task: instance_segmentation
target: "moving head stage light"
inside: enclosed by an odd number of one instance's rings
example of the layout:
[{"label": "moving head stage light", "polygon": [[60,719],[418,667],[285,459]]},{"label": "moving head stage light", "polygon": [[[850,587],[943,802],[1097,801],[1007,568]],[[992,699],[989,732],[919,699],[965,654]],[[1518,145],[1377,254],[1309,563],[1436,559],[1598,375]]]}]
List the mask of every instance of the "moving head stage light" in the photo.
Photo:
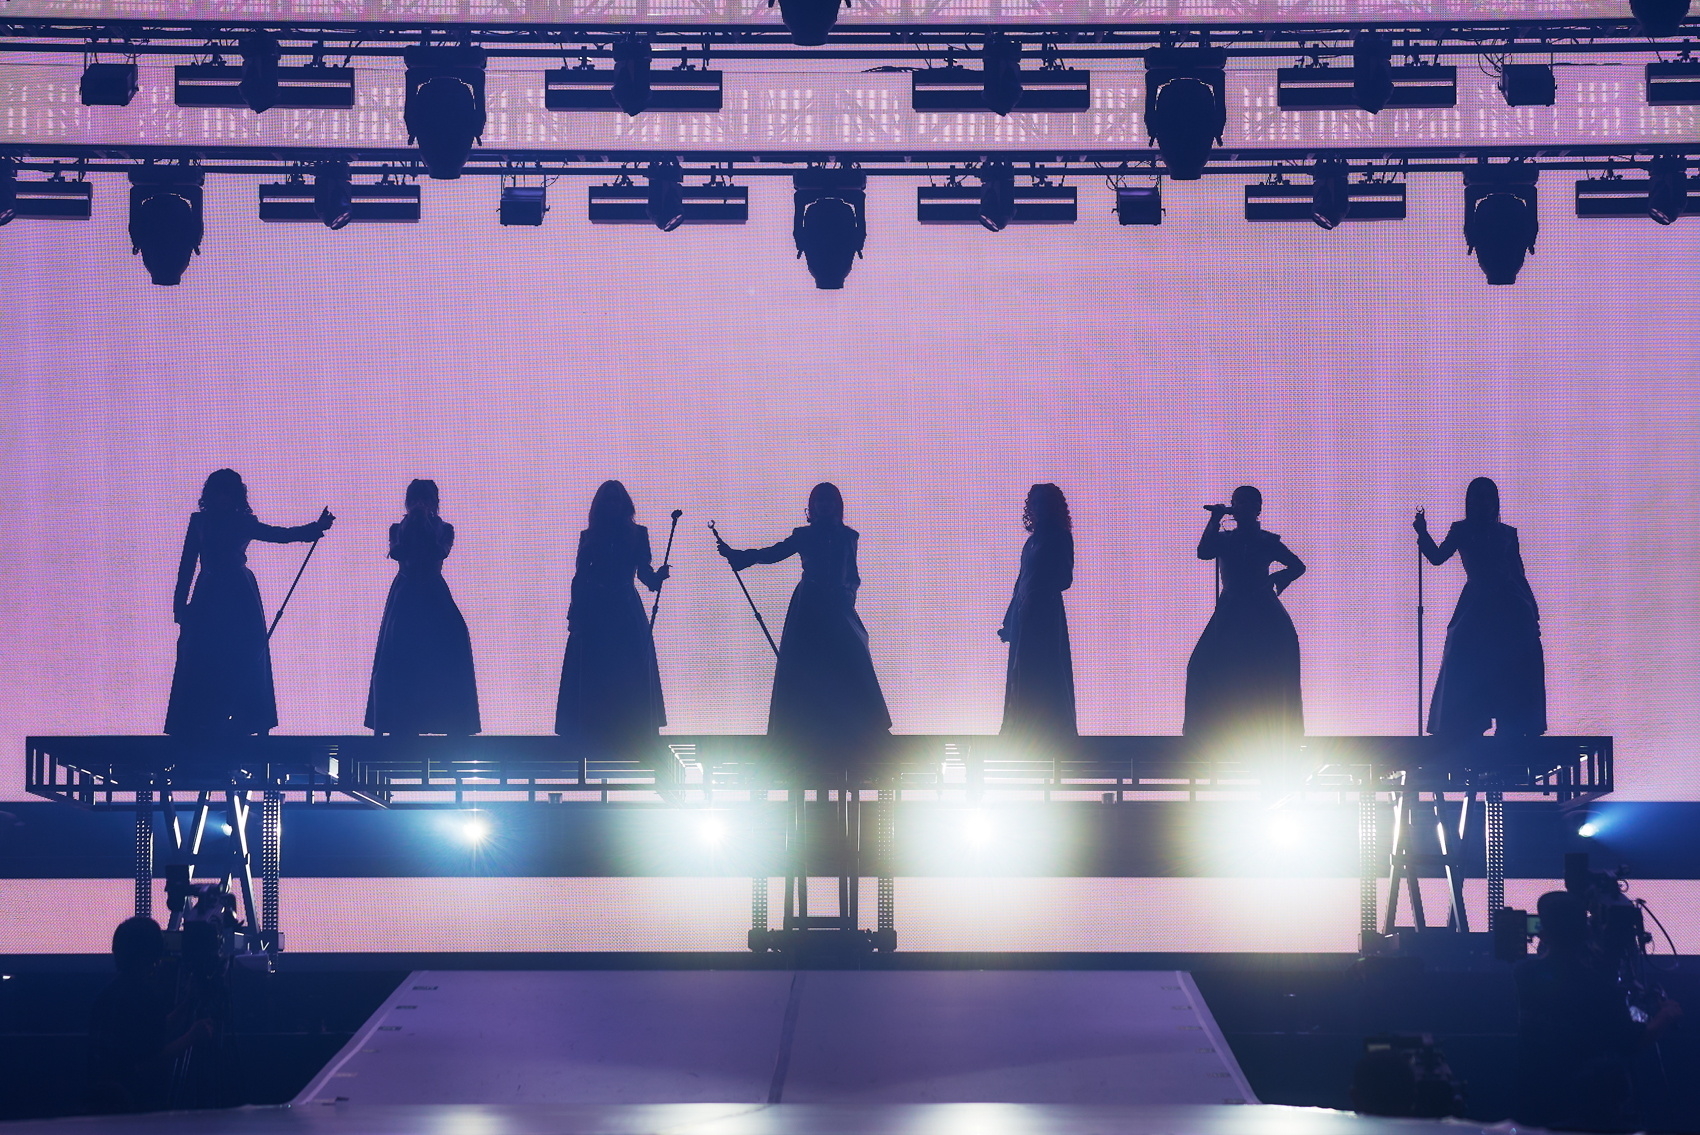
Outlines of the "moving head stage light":
[{"label": "moving head stage light", "polygon": [[953,184],[918,187],[917,192],[917,221],[923,224],[981,225],[991,231],[999,231],[1011,224],[1073,224],[1078,214],[1076,187],[1055,185],[1042,182],[1017,186],[1013,169],[993,163],[980,173],[981,186]]},{"label": "moving head stage light", "polygon": [[1226,52],[1220,49],[1197,48],[1191,49],[1153,49],[1145,54],[1146,71],[1144,121],[1170,176],[1177,180],[1199,180],[1213,146],[1221,142],[1226,123],[1225,72]]},{"label": "moving head stage light", "polygon": [[598,69],[588,66],[550,70],[545,75],[544,101],[546,109],[558,111],[622,111],[631,117],[646,111],[721,111],[723,103],[722,72],[684,67],[660,71],[653,69],[651,44],[640,36],[626,36],[614,42],[614,69]]},{"label": "moving head stage light", "polygon": [[92,214],[92,188],[87,181],[66,179],[60,173],[45,181],[20,181],[11,162],[0,159],[0,226],[14,219],[45,219],[88,220]]},{"label": "moving head stage light", "polygon": [[591,186],[588,191],[589,219],[593,224],[653,224],[667,232],[683,224],[746,224],[749,216],[747,187],[712,181],[703,185],[684,185],[676,164],[670,169],[652,167],[647,185],[639,185],[627,176],[610,185]]},{"label": "moving head stage light", "polygon": [[259,218],[265,222],[293,223],[318,222],[335,231],[350,223],[417,223],[421,214],[421,193],[418,186],[392,183],[355,184],[350,181],[346,164],[326,163],[315,170],[312,185],[298,174],[285,183],[259,185]]},{"label": "moving head stage light", "polygon": [[1344,165],[1324,170],[1320,163],[1312,185],[1292,184],[1282,181],[1248,185],[1244,188],[1244,218],[1249,222],[1280,222],[1311,221],[1326,229],[1331,229],[1343,221],[1402,220],[1406,218],[1406,187],[1403,183],[1364,181],[1350,183]]},{"label": "moving head stage light", "polygon": [[1533,251],[1539,231],[1536,185],[1539,169],[1523,162],[1506,165],[1486,165],[1465,173],[1466,201],[1464,232],[1469,250],[1473,251],[1489,285],[1508,285],[1514,283],[1527,257]]},{"label": "moving head stage light", "polygon": [[351,109],[355,103],[354,69],[319,65],[288,67],[280,65],[276,41],[268,37],[251,37],[243,43],[243,65],[232,66],[221,63],[180,65],[175,68],[174,102],[181,107],[204,108],[250,108],[258,114],[274,107],[297,109]]},{"label": "moving head stage light", "polygon": [[511,185],[502,187],[498,211],[499,223],[504,226],[523,226],[534,227],[541,226],[548,210],[546,186],[527,186]]},{"label": "moving head stage light", "polygon": [[1305,111],[1360,109],[1378,114],[1381,109],[1428,108],[1451,108],[1457,104],[1456,67],[1445,65],[1415,65],[1394,67],[1389,64],[1385,70],[1360,71],[1357,67],[1347,68],[1306,66],[1280,68],[1277,72],[1277,104],[1282,110]]},{"label": "moving head stage light", "polygon": [[1680,33],[1682,24],[1687,17],[1690,9],[1690,0],[1630,0],[1630,11],[1646,35],[1653,38],[1671,37]]},{"label": "moving head stage light", "polygon": [[1649,163],[1649,177],[1642,179],[1615,176],[1578,180],[1575,190],[1575,215],[1580,218],[1601,217],[1650,217],[1659,224],[1670,225],[1681,217],[1700,213],[1700,178],[1689,177],[1687,162],[1679,158],[1668,158]]},{"label": "moving head stage light", "polygon": [[474,143],[480,139],[486,125],[485,52],[482,48],[421,46],[406,49],[406,96],[404,117],[410,141],[416,141],[431,179],[454,179],[460,176]]},{"label": "moving head stage light", "polygon": [[134,254],[140,255],[153,283],[160,286],[174,286],[179,284],[192,256],[200,252],[204,231],[202,212],[202,186],[204,178],[199,170],[177,168],[146,168],[130,172],[131,185],[128,229]]},{"label": "moving head stage light", "polygon": [[1118,224],[1123,226],[1136,225],[1159,225],[1162,220],[1162,202],[1160,186],[1118,186],[1115,191],[1115,208]]},{"label": "moving head stage light", "polygon": [[1501,67],[1497,85],[1508,106],[1553,106],[1556,102],[1556,81],[1554,68],[1547,64],[1507,64]]},{"label": "moving head stage light", "polygon": [[783,24],[791,34],[792,42],[799,46],[818,46],[825,43],[830,32],[837,22],[840,7],[848,7],[851,0],[768,0],[768,7],[778,6]]},{"label": "moving head stage light", "polygon": [[799,257],[804,259],[818,290],[835,290],[842,288],[856,258],[862,255],[866,237],[865,201],[866,175],[851,169],[816,168],[793,175],[794,197],[793,235]]}]

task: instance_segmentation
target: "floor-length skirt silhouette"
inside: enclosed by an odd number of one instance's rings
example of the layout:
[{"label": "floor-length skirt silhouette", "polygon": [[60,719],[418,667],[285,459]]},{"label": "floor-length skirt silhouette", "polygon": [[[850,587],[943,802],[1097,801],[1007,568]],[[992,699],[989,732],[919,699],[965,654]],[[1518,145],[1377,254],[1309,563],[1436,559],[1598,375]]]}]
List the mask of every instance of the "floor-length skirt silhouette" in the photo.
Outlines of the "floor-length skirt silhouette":
[{"label": "floor-length skirt silhouette", "polygon": [[628,574],[623,583],[600,589],[593,598],[575,599],[557,701],[556,732],[563,737],[618,752],[654,738],[666,720],[656,649],[646,613]]},{"label": "floor-length skirt silhouette", "polygon": [[1072,653],[1062,593],[1043,589],[1021,601],[1008,656],[1002,736],[1036,740],[1077,736],[1077,725]]},{"label": "floor-length skirt silhouette", "polygon": [[806,578],[794,590],[782,632],[770,706],[768,734],[796,748],[791,757],[806,767],[828,772],[867,758],[875,741],[890,731],[891,718],[872,662],[867,631],[853,605],[844,601],[842,589],[813,586]]},{"label": "floor-length skirt silhouette", "polygon": [[164,731],[171,735],[247,735],[267,732],[279,724],[265,617],[256,578],[245,566],[203,567],[179,629],[176,658]]},{"label": "floor-length skirt silhouette", "polygon": [[468,627],[440,571],[402,569],[395,576],[386,601],[374,660],[365,724],[377,733],[471,735],[482,731],[473,657]]},{"label": "floor-length skirt silhouette", "polygon": [[1471,580],[1466,582],[1447,630],[1439,674],[1431,701],[1428,732],[1444,736],[1480,736],[1495,722],[1497,735],[1538,736],[1547,731],[1544,659],[1538,620],[1531,603],[1520,593]]},{"label": "floor-length skirt silhouette", "polygon": [[1304,735],[1299,642],[1292,620],[1276,595],[1223,591],[1187,665],[1184,732],[1187,736],[1224,740],[1276,740]]}]

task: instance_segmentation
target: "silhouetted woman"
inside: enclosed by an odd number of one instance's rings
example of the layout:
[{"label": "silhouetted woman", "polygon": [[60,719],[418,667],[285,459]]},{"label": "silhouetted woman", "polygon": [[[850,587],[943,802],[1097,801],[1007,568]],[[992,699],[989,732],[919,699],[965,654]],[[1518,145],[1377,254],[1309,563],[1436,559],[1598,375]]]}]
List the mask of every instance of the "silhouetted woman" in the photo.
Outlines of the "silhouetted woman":
[{"label": "silhouetted woman", "polygon": [[633,580],[640,580],[654,592],[670,575],[669,567],[653,568],[648,528],[635,522],[635,505],[621,481],[607,480],[594,493],[586,529],[580,537],[568,616],[569,629],[557,706],[556,733],[620,755],[655,735],[666,721],[657,658],[649,623]]},{"label": "silhouetted woman", "polygon": [[801,559],[802,575],[792,595],[780,641],[770,705],[768,734],[796,747],[795,757],[818,773],[831,775],[868,756],[872,743],[889,732],[891,718],[871,660],[867,632],[854,607],[861,580],[857,567],[858,532],[843,523],[843,498],[834,484],[821,482],[809,493],[806,524],[778,543],[763,549],[736,550],[719,541],[718,550],[737,571],[754,564],[773,564],[796,554]]},{"label": "silhouetted woman", "polygon": [[1419,509],[1413,522],[1420,552],[1431,564],[1440,565],[1459,553],[1467,578],[1448,626],[1440,670],[1434,690],[1427,727],[1431,734],[1446,736],[1480,736],[1494,723],[1496,735],[1537,736],[1546,732],[1546,692],[1538,606],[1526,577],[1516,529],[1501,522],[1499,493],[1495,481],[1479,476],[1466,487],[1465,518],[1453,524],[1443,542],[1437,546],[1429,533],[1425,513]]},{"label": "silhouetted woman", "polygon": [[174,595],[174,618],[181,628],[164,732],[174,735],[246,735],[266,733],[278,724],[266,621],[256,580],[245,564],[250,541],[280,543],[316,541],[336,519],[326,508],[315,523],[287,528],[260,523],[249,506],[246,486],[237,472],[222,468],[209,475],[187,529]]},{"label": "silhouetted woman", "polygon": [[[1210,517],[1196,551],[1201,560],[1216,560],[1221,586],[1213,613],[1190,658],[1187,669],[1184,734],[1219,739],[1272,740],[1302,736],[1303,726],[1299,646],[1296,630],[1278,596],[1306,570],[1301,560],[1274,534],[1260,527],[1261,493],[1252,486],[1235,488],[1229,506],[1207,505]],[[1225,514],[1233,516],[1235,528],[1224,530],[1221,526]],[[1268,570],[1279,563],[1281,571]]]},{"label": "silhouetted woman", "polygon": [[468,628],[441,571],[455,541],[455,527],[439,518],[439,488],[433,480],[415,479],[406,487],[404,519],[390,526],[388,556],[400,565],[386,599],[375,655],[364,724],[376,733],[404,735],[439,734],[462,736],[479,733],[481,726],[473,657]]},{"label": "silhouetted woman", "polygon": [[1076,736],[1077,728],[1071,647],[1062,593],[1073,584],[1074,546],[1067,500],[1058,486],[1049,483],[1033,485],[1025,500],[1023,523],[1029,535],[1022,549],[1019,575],[998,636],[1010,644],[1002,735],[1037,739]]}]

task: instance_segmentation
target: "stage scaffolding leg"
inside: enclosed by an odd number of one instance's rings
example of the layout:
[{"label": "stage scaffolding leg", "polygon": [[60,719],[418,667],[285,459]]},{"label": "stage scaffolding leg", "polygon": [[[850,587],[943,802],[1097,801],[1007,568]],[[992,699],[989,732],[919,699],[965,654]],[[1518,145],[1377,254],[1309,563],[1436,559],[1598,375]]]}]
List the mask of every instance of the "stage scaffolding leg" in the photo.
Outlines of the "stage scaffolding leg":
[{"label": "stage scaffolding leg", "polygon": [[1359,825],[1358,829],[1360,858],[1360,948],[1367,950],[1377,934],[1377,900],[1376,889],[1382,861],[1379,855],[1378,808],[1377,793],[1372,785],[1359,790]]},{"label": "stage scaffolding leg", "polygon": [[1445,816],[1446,802],[1444,793],[1437,792],[1433,794],[1434,828],[1442,866],[1448,885],[1449,908],[1448,913],[1448,929],[1458,932],[1468,933],[1469,927],[1462,889],[1463,873],[1456,856],[1461,849],[1467,822],[1469,799],[1468,794],[1461,803],[1456,840],[1452,838]]},{"label": "stage scaffolding leg", "polygon": [[[875,853],[882,872],[890,872],[892,863],[897,793],[895,789],[882,789],[878,791],[875,821]],[[893,949],[895,941],[894,922],[894,878],[888,874],[882,873],[877,882],[877,928],[883,949]]]},{"label": "stage scaffolding leg", "polygon": [[136,791],[135,828],[134,914],[141,917],[152,917],[153,909],[154,847],[153,816],[153,793],[149,788]]},{"label": "stage scaffolding leg", "polygon": [[261,881],[262,885],[260,929],[262,947],[268,950],[280,948],[278,928],[281,859],[281,808],[284,794],[276,790],[265,790],[262,799],[261,824]]},{"label": "stage scaffolding leg", "polygon": [[1490,928],[1494,926],[1499,913],[1505,906],[1505,836],[1503,791],[1489,789],[1485,794],[1484,821],[1488,924]]}]

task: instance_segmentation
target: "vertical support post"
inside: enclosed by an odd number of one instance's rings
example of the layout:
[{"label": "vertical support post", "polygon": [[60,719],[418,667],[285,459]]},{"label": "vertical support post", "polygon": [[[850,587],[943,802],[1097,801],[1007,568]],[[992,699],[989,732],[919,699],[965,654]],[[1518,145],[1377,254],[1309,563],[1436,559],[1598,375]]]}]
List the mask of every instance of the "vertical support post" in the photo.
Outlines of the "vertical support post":
[{"label": "vertical support post", "polygon": [[1505,907],[1505,837],[1503,792],[1497,789],[1489,789],[1485,795],[1484,818],[1488,926],[1494,927],[1499,911]]},{"label": "vertical support post", "polygon": [[882,873],[877,880],[877,928],[884,937],[894,934],[894,878],[891,876],[897,792],[895,788],[880,788],[878,792],[875,826],[875,855]]},{"label": "vertical support post", "polygon": [[278,925],[281,858],[281,809],[283,793],[275,789],[266,789],[262,797],[261,822],[261,928],[263,943],[268,950],[278,946]]},{"label": "vertical support post", "polygon": [[[1433,795],[1434,829],[1443,869],[1448,886],[1448,929],[1467,934],[1469,927],[1462,886],[1462,865],[1456,860],[1461,850],[1450,837],[1445,815],[1446,802],[1444,792],[1435,791]],[[1460,836],[1467,816],[1467,798],[1463,804],[1459,822]]]},{"label": "vertical support post", "polygon": [[138,789],[135,798],[136,803],[135,814],[134,914],[141,917],[152,917],[153,906],[154,848],[153,815],[153,793],[151,789]]},{"label": "vertical support post", "polygon": [[769,928],[769,880],[765,877],[752,878],[751,907],[751,931],[765,934]]},{"label": "vertical support post", "polygon": [[1373,770],[1366,770],[1366,781],[1360,788],[1358,796],[1359,814],[1358,830],[1360,863],[1360,949],[1367,949],[1377,934],[1377,898],[1376,889],[1380,871],[1377,793],[1375,789]]}]

